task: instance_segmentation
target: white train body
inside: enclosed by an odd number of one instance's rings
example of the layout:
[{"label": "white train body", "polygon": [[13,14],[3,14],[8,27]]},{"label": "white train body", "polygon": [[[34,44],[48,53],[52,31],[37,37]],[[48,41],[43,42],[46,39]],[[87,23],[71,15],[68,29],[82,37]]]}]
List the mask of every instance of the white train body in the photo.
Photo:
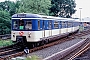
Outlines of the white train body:
[{"label": "white train body", "polygon": [[[73,19],[65,18],[54,17],[48,16],[44,16],[35,14],[31,14],[25,13],[23,14],[16,14],[12,16],[12,27],[11,36],[11,40],[16,41],[18,35],[19,36],[24,36],[28,43],[29,42],[36,42],[41,41],[41,38],[52,36],[60,34],[62,35],[64,33],[70,33],[78,30],[79,28],[79,23],[77,22]],[[26,26],[27,22],[33,25],[29,26],[30,28],[31,26],[30,30],[27,30],[25,26]],[[18,25],[22,22],[20,21],[24,21],[21,23],[24,23],[20,25],[22,26]],[[14,28],[15,25],[17,28]]]}]

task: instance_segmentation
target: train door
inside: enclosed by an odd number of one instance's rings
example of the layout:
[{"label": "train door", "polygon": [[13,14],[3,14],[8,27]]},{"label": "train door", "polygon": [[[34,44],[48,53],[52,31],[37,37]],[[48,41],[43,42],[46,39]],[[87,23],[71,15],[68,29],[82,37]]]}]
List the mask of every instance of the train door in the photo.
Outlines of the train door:
[{"label": "train door", "polygon": [[68,32],[68,21],[66,21],[66,29],[67,27],[66,32]]},{"label": "train door", "polygon": [[49,22],[50,21],[46,20],[44,22],[44,29],[45,37],[48,37],[49,35]]},{"label": "train door", "polygon": [[68,22],[68,32],[71,32],[72,30],[72,22]]},{"label": "train door", "polygon": [[65,21],[64,23],[65,27],[64,25],[65,31],[66,34],[67,32],[67,22]]},{"label": "train door", "polygon": [[49,36],[49,21],[47,20],[43,20],[43,36],[45,37]]},{"label": "train door", "polygon": [[52,34],[52,30],[51,29],[52,25],[52,21],[44,20],[42,20],[40,24],[42,25],[40,25],[42,28],[42,37],[51,36]]},{"label": "train door", "polygon": [[45,24],[44,20],[41,20],[40,23],[41,25],[40,26],[42,29],[42,37],[45,37]]},{"label": "train door", "polygon": [[38,28],[41,32],[42,36],[42,38],[45,37],[45,32],[44,27],[45,29],[44,20],[38,20]]},{"label": "train door", "polygon": [[52,26],[52,22],[53,21],[49,20],[49,36],[52,36],[52,28],[51,30]]},{"label": "train door", "polygon": [[63,22],[60,24],[62,24],[62,28],[61,33],[65,33],[66,32],[65,25],[65,21],[61,21]]},{"label": "train door", "polygon": [[43,25],[44,35],[45,38],[45,21],[43,21]]},{"label": "train door", "polygon": [[62,25],[61,21],[59,21],[59,34],[61,34],[61,31]]},{"label": "train door", "polygon": [[71,21],[71,32],[73,32],[73,23]]},{"label": "train door", "polygon": [[72,31],[74,31],[73,21],[72,24]]}]

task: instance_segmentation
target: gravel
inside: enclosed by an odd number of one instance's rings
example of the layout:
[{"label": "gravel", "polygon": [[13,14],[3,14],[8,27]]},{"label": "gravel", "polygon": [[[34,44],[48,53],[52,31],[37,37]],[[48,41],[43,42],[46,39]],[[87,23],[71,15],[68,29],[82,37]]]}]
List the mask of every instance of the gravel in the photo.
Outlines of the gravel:
[{"label": "gravel", "polygon": [[75,40],[71,40],[60,44],[56,45],[46,48],[45,48],[41,50],[36,51],[29,54],[27,55],[30,56],[35,55],[43,59],[47,57],[52,55],[53,54],[61,51],[77,43],[82,40],[80,39],[73,39]]}]

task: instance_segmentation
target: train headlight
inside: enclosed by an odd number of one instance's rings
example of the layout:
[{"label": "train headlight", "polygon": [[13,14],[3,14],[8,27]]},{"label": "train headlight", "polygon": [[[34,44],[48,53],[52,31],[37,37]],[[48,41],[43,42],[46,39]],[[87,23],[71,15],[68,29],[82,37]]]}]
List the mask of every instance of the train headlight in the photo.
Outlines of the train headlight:
[{"label": "train headlight", "polygon": [[15,37],[15,33],[13,33],[13,37]]},{"label": "train headlight", "polygon": [[31,32],[29,32],[28,35],[29,39],[31,36]]}]

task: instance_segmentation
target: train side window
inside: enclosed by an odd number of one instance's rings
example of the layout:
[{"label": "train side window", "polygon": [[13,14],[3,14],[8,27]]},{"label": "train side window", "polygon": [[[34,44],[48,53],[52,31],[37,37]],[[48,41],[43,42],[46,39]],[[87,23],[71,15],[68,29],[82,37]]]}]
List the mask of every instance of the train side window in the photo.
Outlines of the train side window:
[{"label": "train side window", "polygon": [[49,29],[49,21],[47,19],[46,24],[46,28],[44,29]]},{"label": "train side window", "polygon": [[52,21],[49,21],[49,29],[53,28],[52,27]]},{"label": "train side window", "polygon": [[44,29],[44,21],[42,21],[42,29]]},{"label": "train side window", "polygon": [[70,22],[68,22],[68,27],[70,27]]},{"label": "train side window", "polygon": [[40,20],[38,20],[38,30],[40,30]]},{"label": "train side window", "polygon": [[68,26],[68,21],[66,21],[66,29]]},{"label": "train side window", "polygon": [[64,23],[64,28],[66,28],[66,20]]},{"label": "train side window", "polygon": [[59,22],[58,21],[54,21],[54,28],[58,28],[59,26]]},{"label": "train side window", "polygon": [[71,21],[71,27],[73,27],[73,23]]},{"label": "train side window", "polygon": [[65,22],[62,21],[62,28],[65,28]]},{"label": "train side window", "polygon": [[76,21],[74,24],[75,28],[76,26]]},{"label": "train side window", "polygon": [[67,28],[67,21],[65,21],[65,28]]},{"label": "train side window", "polygon": [[63,22],[59,21],[59,28],[62,28],[62,24],[61,23]]},{"label": "train side window", "polygon": [[72,25],[72,23],[70,22],[68,22],[68,27],[71,27]]},{"label": "train side window", "polygon": [[32,28],[32,20],[28,20],[30,21],[26,21],[26,24],[25,29],[27,30],[31,30]]},{"label": "train side window", "polygon": [[72,23],[72,28],[73,26],[73,21]]},{"label": "train side window", "polygon": [[15,20],[13,23],[13,29],[18,29],[18,21]]}]

